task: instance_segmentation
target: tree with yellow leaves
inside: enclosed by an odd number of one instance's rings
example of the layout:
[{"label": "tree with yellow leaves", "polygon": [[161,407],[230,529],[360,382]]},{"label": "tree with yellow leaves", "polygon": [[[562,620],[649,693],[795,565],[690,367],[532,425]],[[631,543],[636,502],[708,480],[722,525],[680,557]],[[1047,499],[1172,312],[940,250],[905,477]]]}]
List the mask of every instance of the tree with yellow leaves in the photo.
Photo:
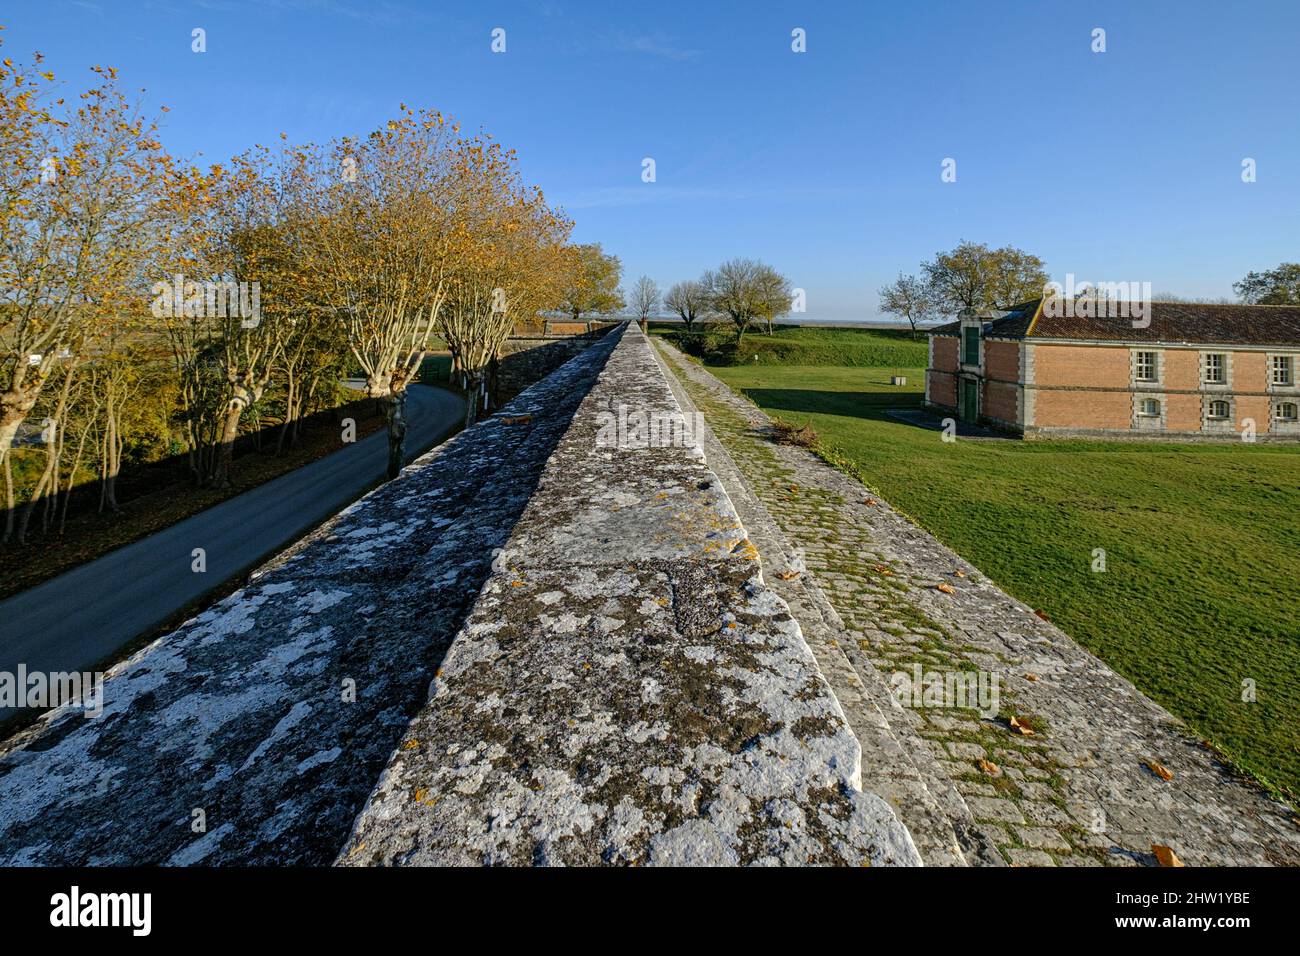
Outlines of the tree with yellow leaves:
[{"label": "tree with yellow leaves", "polygon": [[452,163],[458,215],[453,232],[454,258],[437,327],[453,354],[456,370],[462,375],[467,394],[466,425],[472,424],[489,402],[488,371],[498,359],[517,317],[526,320],[559,304],[572,261],[566,245],[573,223],[547,205],[540,190],[521,185],[513,153],[481,136],[457,142]]},{"label": "tree with yellow leaves", "polygon": [[318,301],[344,324],[349,351],[365,375],[368,396],[384,401],[389,437],[388,477],[396,477],[405,461],[406,388],[416,374],[444,300],[451,263],[455,189],[450,150],[457,128],[439,113],[402,107],[399,117],[363,139],[344,138],[327,149],[303,149],[309,155],[303,220],[305,237],[317,275]]},{"label": "tree with yellow leaves", "polygon": [[57,366],[81,355],[101,323],[140,306],[140,267],[157,235],[154,223],[159,185],[169,165],[152,123],[121,93],[115,69],[95,66],[96,85],[80,95],[80,104],[72,110],[54,95],[54,74],[38,70],[39,55],[34,66],[17,66],[7,57],[0,68],[0,179],[0,375],[0,458],[6,464],[15,437]]}]

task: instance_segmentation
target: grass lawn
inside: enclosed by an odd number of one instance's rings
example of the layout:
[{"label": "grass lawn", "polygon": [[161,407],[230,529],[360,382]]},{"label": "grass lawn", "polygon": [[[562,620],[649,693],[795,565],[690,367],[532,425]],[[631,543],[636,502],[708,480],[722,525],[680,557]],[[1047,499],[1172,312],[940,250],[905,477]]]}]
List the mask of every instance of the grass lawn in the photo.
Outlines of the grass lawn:
[{"label": "grass lawn", "polygon": [[[860,367],[899,365],[924,365],[928,356],[925,337],[913,338],[908,329],[852,329],[827,327],[776,325],[771,335],[767,334],[765,324],[754,324],[736,347],[734,326],[729,322],[703,325],[704,351],[695,350],[712,364],[739,365],[830,365]],[[681,348],[689,347],[679,326],[668,323],[651,323],[650,332],[666,336]]]},{"label": "grass lawn", "polygon": [[[1061,627],[1220,749],[1240,766],[1296,803],[1300,796],[1300,447],[1276,445],[997,440],[942,442],[939,434],[889,418],[885,409],[919,406],[923,391],[924,369],[758,365],[709,369],[771,413],[796,424],[812,423],[830,456],[1024,602],[1042,610]],[[1106,551],[1106,573],[1090,570],[1097,547]],[[1243,703],[1243,681],[1254,681],[1258,700]],[[890,387],[890,374],[908,375],[907,387]]]}]

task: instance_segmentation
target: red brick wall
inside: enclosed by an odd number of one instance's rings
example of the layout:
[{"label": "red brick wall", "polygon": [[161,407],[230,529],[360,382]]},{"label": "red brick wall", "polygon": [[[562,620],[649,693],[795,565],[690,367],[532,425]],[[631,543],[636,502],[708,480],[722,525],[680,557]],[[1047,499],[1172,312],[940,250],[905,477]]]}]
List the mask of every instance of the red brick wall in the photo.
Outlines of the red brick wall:
[{"label": "red brick wall", "polygon": [[933,368],[956,372],[958,368],[958,344],[959,340],[955,337],[947,337],[937,336],[932,339],[933,343]]},{"label": "red brick wall", "polygon": [[1019,361],[1020,347],[1018,342],[984,341],[985,374],[986,378],[1006,382],[1018,382],[1020,377]]},{"label": "red brick wall", "polygon": [[1115,347],[1058,345],[1041,342],[1035,346],[1035,383],[1041,385],[1128,388],[1130,380],[1130,360],[1128,347]]},{"label": "red brick wall", "polygon": [[1195,390],[1200,388],[1200,365],[1199,352],[1195,350],[1163,349],[1164,368],[1163,372],[1165,388],[1181,390]]},{"label": "red brick wall", "polygon": [[1246,391],[1265,391],[1268,381],[1268,370],[1267,355],[1262,352],[1233,352],[1231,358],[1234,388]]},{"label": "red brick wall", "polygon": [[[1200,431],[1201,425],[1202,397],[1198,394],[1170,394],[1165,397],[1166,407],[1165,412],[1166,416],[1165,427],[1166,431]],[[1169,355],[1166,355],[1166,371],[1169,367]],[[1183,385],[1177,387],[1190,387]],[[1194,360],[1196,355],[1192,353]]]},{"label": "red brick wall", "polygon": [[1256,433],[1261,435],[1268,433],[1271,421],[1270,402],[1268,396],[1245,396],[1237,398],[1235,403],[1236,421],[1236,427],[1241,430],[1243,419],[1252,418],[1255,423]]},{"label": "red brick wall", "polygon": [[1128,429],[1131,423],[1132,409],[1132,398],[1129,392],[1082,392],[1070,390],[1037,390],[1035,398],[1034,419],[1032,424],[1036,427],[1053,428],[1091,428]]},{"label": "red brick wall", "polygon": [[941,372],[931,372],[929,381],[930,393],[930,399],[933,403],[955,408],[957,403],[956,378],[952,374]]},{"label": "red brick wall", "polygon": [[1014,384],[985,379],[981,410],[982,416],[1013,424],[1017,423],[1017,398],[1018,388]]}]

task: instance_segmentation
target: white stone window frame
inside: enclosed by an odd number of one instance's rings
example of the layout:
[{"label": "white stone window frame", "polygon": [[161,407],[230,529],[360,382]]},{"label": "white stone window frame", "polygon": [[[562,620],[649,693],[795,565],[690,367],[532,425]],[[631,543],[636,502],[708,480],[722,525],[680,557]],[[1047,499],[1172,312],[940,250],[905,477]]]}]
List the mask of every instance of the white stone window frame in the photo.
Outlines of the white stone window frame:
[{"label": "white stone window frame", "polygon": [[[1131,427],[1138,431],[1164,431],[1166,427],[1168,404],[1164,392],[1143,391],[1133,393],[1132,400]],[[1143,415],[1142,410],[1143,402],[1153,400],[1159,402],[1159,414],[1155,416]]]},{"label": "white stone window frame", "polygon": [[[1300,352],[1280,351],[1266,352],[1266,384],[1268,392],[1277,394],[1294,395],[1300,395],[1300,361]],[[1274,377],[1275,359],[1290,358],[1290,384],[1275,384]]]},{"label": "white stone window frame", "polygon": [[[1208,395],[1202,397],[1201,421],[1202,431],[1206,433],[1235,433],[1236,417],[1236,399],[1229,395]],[[1211,408],[1216,403],[1225,403],[1227,407],[1227,417],[1211,417]]]},{"label": "white stone window frame", "polygon": [[[1131,387],[1136,390],[1157,391],[1164,391],[1165,372],[1164,349],[1149,347],[1135,347],[1130,349],[1130,379]],[[1156,379],[1152,380],[1138,379],[1138,356],[1143,353],[1154,354]],[[1162,418],[1164,410],[1164,404],[1162,400]]]},{"label": "white stone window frame", "polygon": [[1283,435],[1300,435],[1300,419],[1283,419],[1279,417],[1281,408],[1285,404],[1291,404],[1300,414],[1300,396],[1286,396],[1270,399],[1270,414],[1269,433]]},{"label": "white stone window frame", "polygon": [[[1204,350],[1199,353],[1200,375],[1200,382],[1202,387],[1209,390],[1224,391],[1230,391],[1233,387],[1233,368],[1232,355],[1231,351]],[[1223,380],[1219,382],[1213,382],[1208,379],[1209,360],[1211,356],[1219,356],[1222,360],[1221,368]]]}]

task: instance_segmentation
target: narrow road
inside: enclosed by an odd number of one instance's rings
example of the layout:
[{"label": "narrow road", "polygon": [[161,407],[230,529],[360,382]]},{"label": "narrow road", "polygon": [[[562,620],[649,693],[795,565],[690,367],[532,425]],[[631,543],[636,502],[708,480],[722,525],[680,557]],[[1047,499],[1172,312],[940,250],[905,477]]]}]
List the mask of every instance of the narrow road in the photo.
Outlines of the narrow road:
[{"label": "narrow road", "polygon": [[[14,673],[20,661],[31,672],[86,670],[291,542],[353,501],[385,474],[387,434],[382,429],[352,445],[63,574],[0,603],[0,672]],[[464,418],[464,400],[441,387],[412,386],[408,398],[408,452],[412,455],[425,451]],[[206,550],[206,572],[196,574],[191,568],[193,548]],[[13,709],[0,708],[0,722],[15,714]]]}]

